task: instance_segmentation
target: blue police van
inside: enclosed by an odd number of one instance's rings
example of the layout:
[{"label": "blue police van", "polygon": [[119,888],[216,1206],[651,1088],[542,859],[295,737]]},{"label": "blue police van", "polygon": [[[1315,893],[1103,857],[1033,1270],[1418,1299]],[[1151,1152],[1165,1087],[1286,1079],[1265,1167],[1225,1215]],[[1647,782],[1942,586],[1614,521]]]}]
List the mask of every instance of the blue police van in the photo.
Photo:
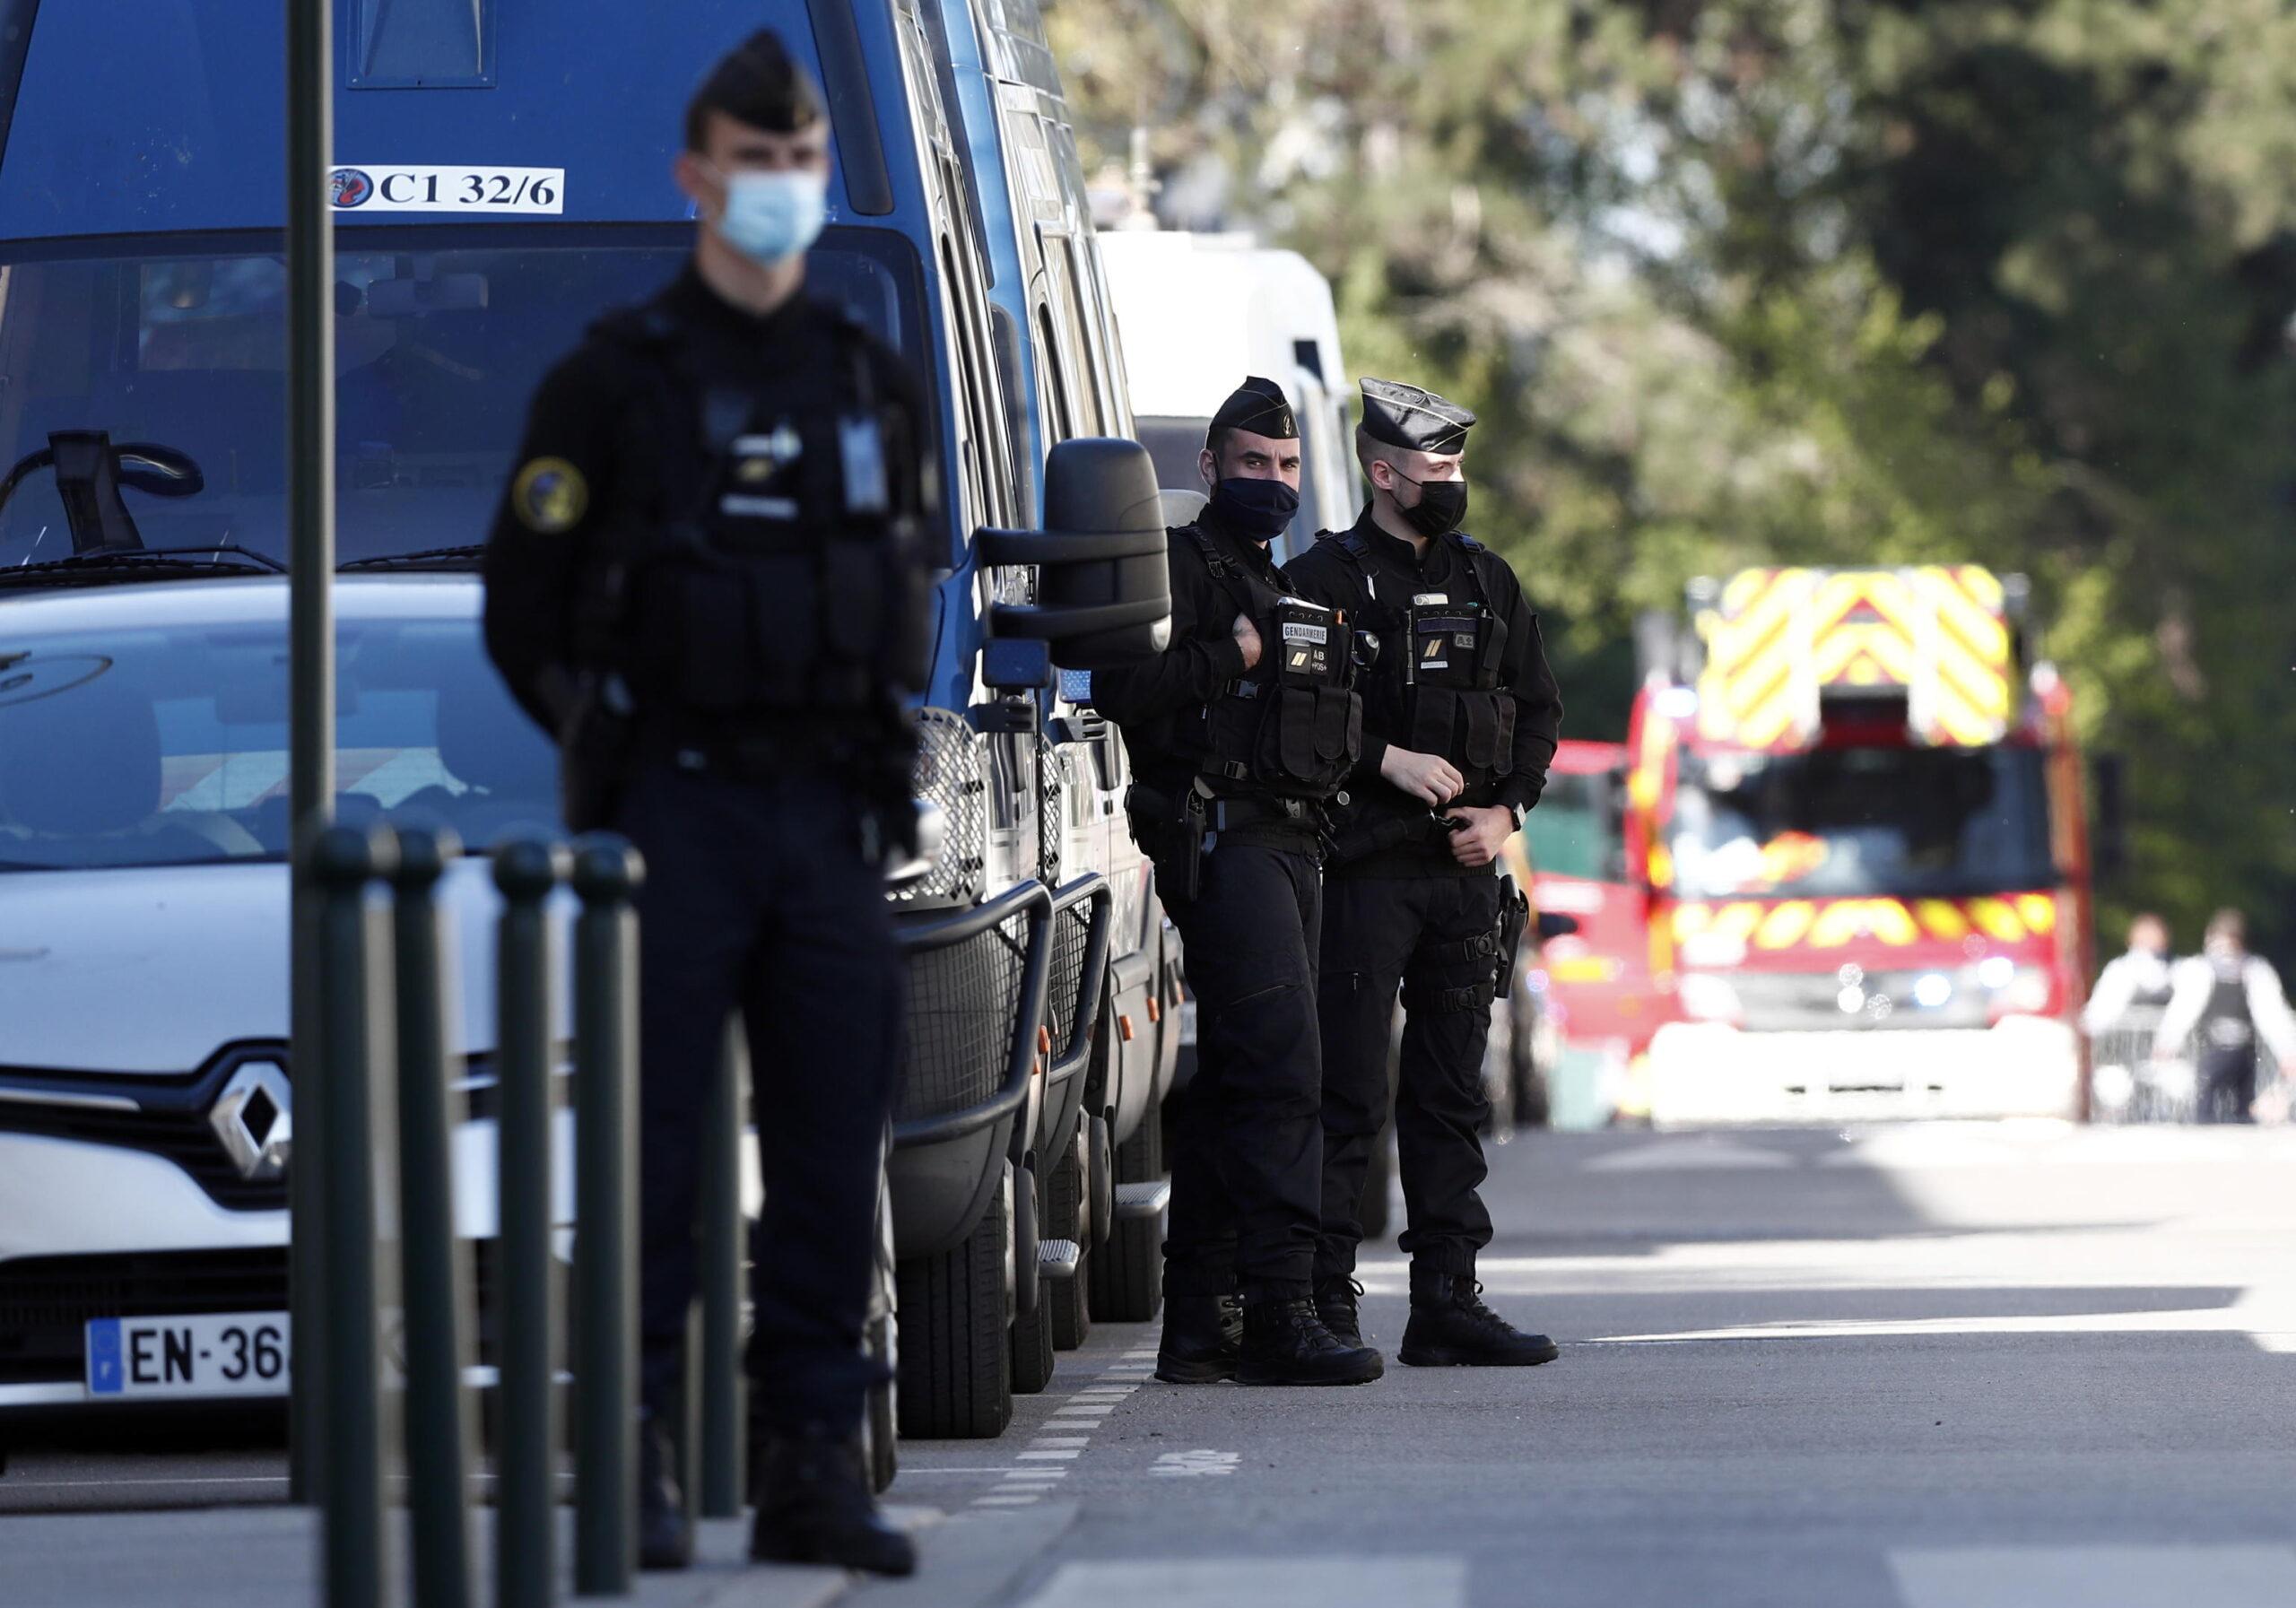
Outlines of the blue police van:
[{"label": "blue police van", "polygon": [[[907,355],[935,396],[947,541],[917,787],[944,823],[936,853],[891,891],[909,953],[909,1050],[888,1161],[902,1432],[946,1437],[1000,1433],[1015,1390],[1042,1387],[1054,1338],[1080,1339],[1088,1282],[1115,1316],[1146,1317],[1154,1308],[1155,1112],[1178,1042],[1178,956],[1122,818],[1123,748],[1062,674],[1154,650],[1165,630],[1161,527],[1127,455],[1121,370],[1041,26],[1023,0],[691,0],[639,9],[599,0],[335,0],[338,593],[451,576],[466,589],[535,385],[602,309],[643,298],[679,270],[693,225],[669,178],[683,103],[707,65],[758,25],[774,26],[823,83],[833,125],[830,223],[809,258],[810,282]],[[131,18],[68,0],[16,0],[0,13],[0,454],[22,470],[0,513],[0,650],[48,578],[131,615],[153,582],[283,592],[286,461],[281,13],[239,0],[143,0]],[[0,1234],[0,1377],[13,1325],[67,1288],[90,1319],[206,1297],[180,1259],[229,1245],[240,1308],[273,1303],[259,1251],[284,1239],[278,1199],[205,1186],[196,1111],[162,1147],[135,1122],[76,1121],[69,1143],[161,1154],[206,1191],[199,1235],[158,1224],[142,1247],[112,1225],[100,1269]],[[0,1066],[2,1139],[72,1079],[116,1074],[101,1099],[142,1110],[141,1078],[178,1103],[257,1040],[291,1082],[271,1019],[236,1029],[201,1019],[217,1042],[107,1058],[104,1021],[29,1062],[0,1035]],[[167,753],[161,801],[235,856],[284,857],[270,792]],[[347,816],[417,792],[483,799],[446,737],[450,688],[427,692],[440,728],[344,783]],[[94,561],[91,499],[109,486],[146,561]],[[44,830],[0,804],[0,871]],[[491,1024],[475,1021],[463,1050],[483,1062]],[[36,1261],[39,1279],[12,1293],[12,1270]]]}]

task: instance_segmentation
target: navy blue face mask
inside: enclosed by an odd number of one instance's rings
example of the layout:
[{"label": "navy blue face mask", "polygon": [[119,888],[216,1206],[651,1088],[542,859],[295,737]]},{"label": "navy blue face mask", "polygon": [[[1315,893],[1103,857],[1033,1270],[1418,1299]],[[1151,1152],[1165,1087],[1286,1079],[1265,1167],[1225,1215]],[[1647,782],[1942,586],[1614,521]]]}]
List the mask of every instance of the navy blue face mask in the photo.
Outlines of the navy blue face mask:
[{"label": "navy blue face mask", "polygon": [[1220,480],[1213,487],[1209,499],[1208,510],[1223,526],[1255,541],[1267,542],[1283,531],[1296,516],[1300,504],[1299,491],[1280,479],[1237,477]]}]

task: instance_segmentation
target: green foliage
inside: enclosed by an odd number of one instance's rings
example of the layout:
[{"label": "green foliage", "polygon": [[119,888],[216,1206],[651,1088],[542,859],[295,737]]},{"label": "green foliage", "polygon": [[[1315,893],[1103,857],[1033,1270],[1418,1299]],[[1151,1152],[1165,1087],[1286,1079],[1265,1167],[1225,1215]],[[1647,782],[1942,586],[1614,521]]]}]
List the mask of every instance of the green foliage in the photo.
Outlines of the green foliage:
[{"label": "green foliage", "polygon": [[1575,731],[1612,735],[1623,726],[1634,613],[1676,605],[1684,579],[1753,562],[1974,561],[2031,575],[2043,644],[2076,690],[2085,740],[2131,756],[2134,874],[2107,909],[2159,905],[2188,941],[2213,903],[2242,903],[2275,948],[2296,943],[2296,632],[2290,510],[2296,502],[2296,11],[2271,0],[1050,0],[1045,8],[1096,155],[1119,157],[1140,124],[1174,211],[1262,232],[1303,251],[1333,278],[1356,369],[1430,384],[1483,414],[1473,448],[1477,533],[1507,552],[1544,605]]}]

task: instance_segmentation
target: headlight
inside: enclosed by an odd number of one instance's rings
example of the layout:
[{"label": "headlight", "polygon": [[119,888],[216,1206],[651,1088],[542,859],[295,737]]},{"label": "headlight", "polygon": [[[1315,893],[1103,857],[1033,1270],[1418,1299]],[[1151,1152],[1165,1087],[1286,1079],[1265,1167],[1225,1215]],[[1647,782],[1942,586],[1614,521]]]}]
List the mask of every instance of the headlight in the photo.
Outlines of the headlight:
[{"label": "headlight", "polygon": [[1713,974],[1692,972],[1681,975],[1678,983],[1678,996],[1683,1014],[1693,1021],[1736,1023],[1742,1019],[1742,1005],[1735,990],[1726,979]]},{"label": "headlight", "polygon": [[2048,971],[2039,967],[2021,966],[2016,968],[2009,985],[2003,992],[2000,1004],[2006,1011],[2028,1014],[2043,1014],[2048,1010],[2053,992],[2051,978]]}]

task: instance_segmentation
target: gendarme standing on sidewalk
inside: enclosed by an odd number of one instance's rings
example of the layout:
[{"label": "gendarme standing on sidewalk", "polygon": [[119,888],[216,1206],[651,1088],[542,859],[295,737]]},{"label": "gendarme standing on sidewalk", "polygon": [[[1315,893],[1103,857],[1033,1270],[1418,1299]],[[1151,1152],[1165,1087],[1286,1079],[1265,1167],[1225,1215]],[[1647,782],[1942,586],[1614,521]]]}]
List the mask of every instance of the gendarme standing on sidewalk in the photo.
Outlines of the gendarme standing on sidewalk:
[{"label": "gendarme standing on sidewalk", "polygon": [[1365,1173],[1388,1114],[1387,1053],[1399,984],[1405,1017],[1394,1108],[1411,1268],[1411,1315],[1398,1355],[1406,1365],[1527,1365],[1552,1360],[1557,1351],[1545,1336],[1518,1332],[1481,1303],[1474,1264],[1492,1229],[1477,1191],[1487,1172],[1477,1129],[1487,1110],[1481,1073],[1497,979],[1510,964],[1527,905],[1493,861],[1540,795],[1556,745],[1561,708],[1534,616],[1509,565],[1461,531],[1469,500],[1464,456],[1474,414],[1417,387],[1365,378],[1357,448],[1371,499],[1355,526],[1324,539],[1289,567],[1297,585],[1378,637],[1381,648],[1367,690],[1365,740],[1348,807],[1338,818],[1326,882],[1319,977],[1325,1155],[1316,1298],[1326,1326],[1344,1341],[1359,1334],[1354,1271]]},{"label": "gendarme standing on sidewalk", "polygon": [[818,91],[773,34],[761,31],[716,66],[690,107],[676,177],[701,218],[691,265],[649,303],[607,316],[543,382],[488,554],[487,641],[508,682],[530,712],[564,742],[570,823],[616,829],[638,845],[648,866],[641,917],[642,1561],[655,1569],[685,1564],[692,1540],[669,1468],[665,1428],[681,1396],[704,1115],[729,1013],[747,1020],[766,1204],[758,1242],[752,1372],[768,1439],[755,1450],[755,1558],[909,1572],[914,1549],[877,1516],[858,1456],[865,1395],[883,1372],[864,1352],[882,1143],[897,1079],[900,975],[880,870],[888,844],[914,830],[908,782],[914,743],[903,700],[926,677],[927,561],[918,528],[934,499],[927,407],[900,358],[836,309],[806,295],[804,253],[822,227],[829,132]]},{"label": "gendarme standing on sidewalk", "polygon": [[[1170,532],[1171,646],[1143,666],[1093,675],[1095,704],[1121,726],[1138,776],[1127,803],[1133,833],[1155,865],[1157,891],[1184,940],[1187,984],[1197,1003],[1197,1073],[1186,1095],[1174,1158],[1159,1378],[1177,1383],[1356,1384],[1379,1376],[1378,1355],[1333,1339],[1310,1300],[1322,1164],[1315,984],[1325,805],[1353,767],[1361,720],[1347,621],[1300,598],[1267,549],[1297,512],[1301,453],[1292,407],[1275,384],[1252,377],[1215,413],[1200,461],[1211,500],[1196,522]],[[1240,1347],[1225,1317],[1237,1294],[1243,1301]]]}]

